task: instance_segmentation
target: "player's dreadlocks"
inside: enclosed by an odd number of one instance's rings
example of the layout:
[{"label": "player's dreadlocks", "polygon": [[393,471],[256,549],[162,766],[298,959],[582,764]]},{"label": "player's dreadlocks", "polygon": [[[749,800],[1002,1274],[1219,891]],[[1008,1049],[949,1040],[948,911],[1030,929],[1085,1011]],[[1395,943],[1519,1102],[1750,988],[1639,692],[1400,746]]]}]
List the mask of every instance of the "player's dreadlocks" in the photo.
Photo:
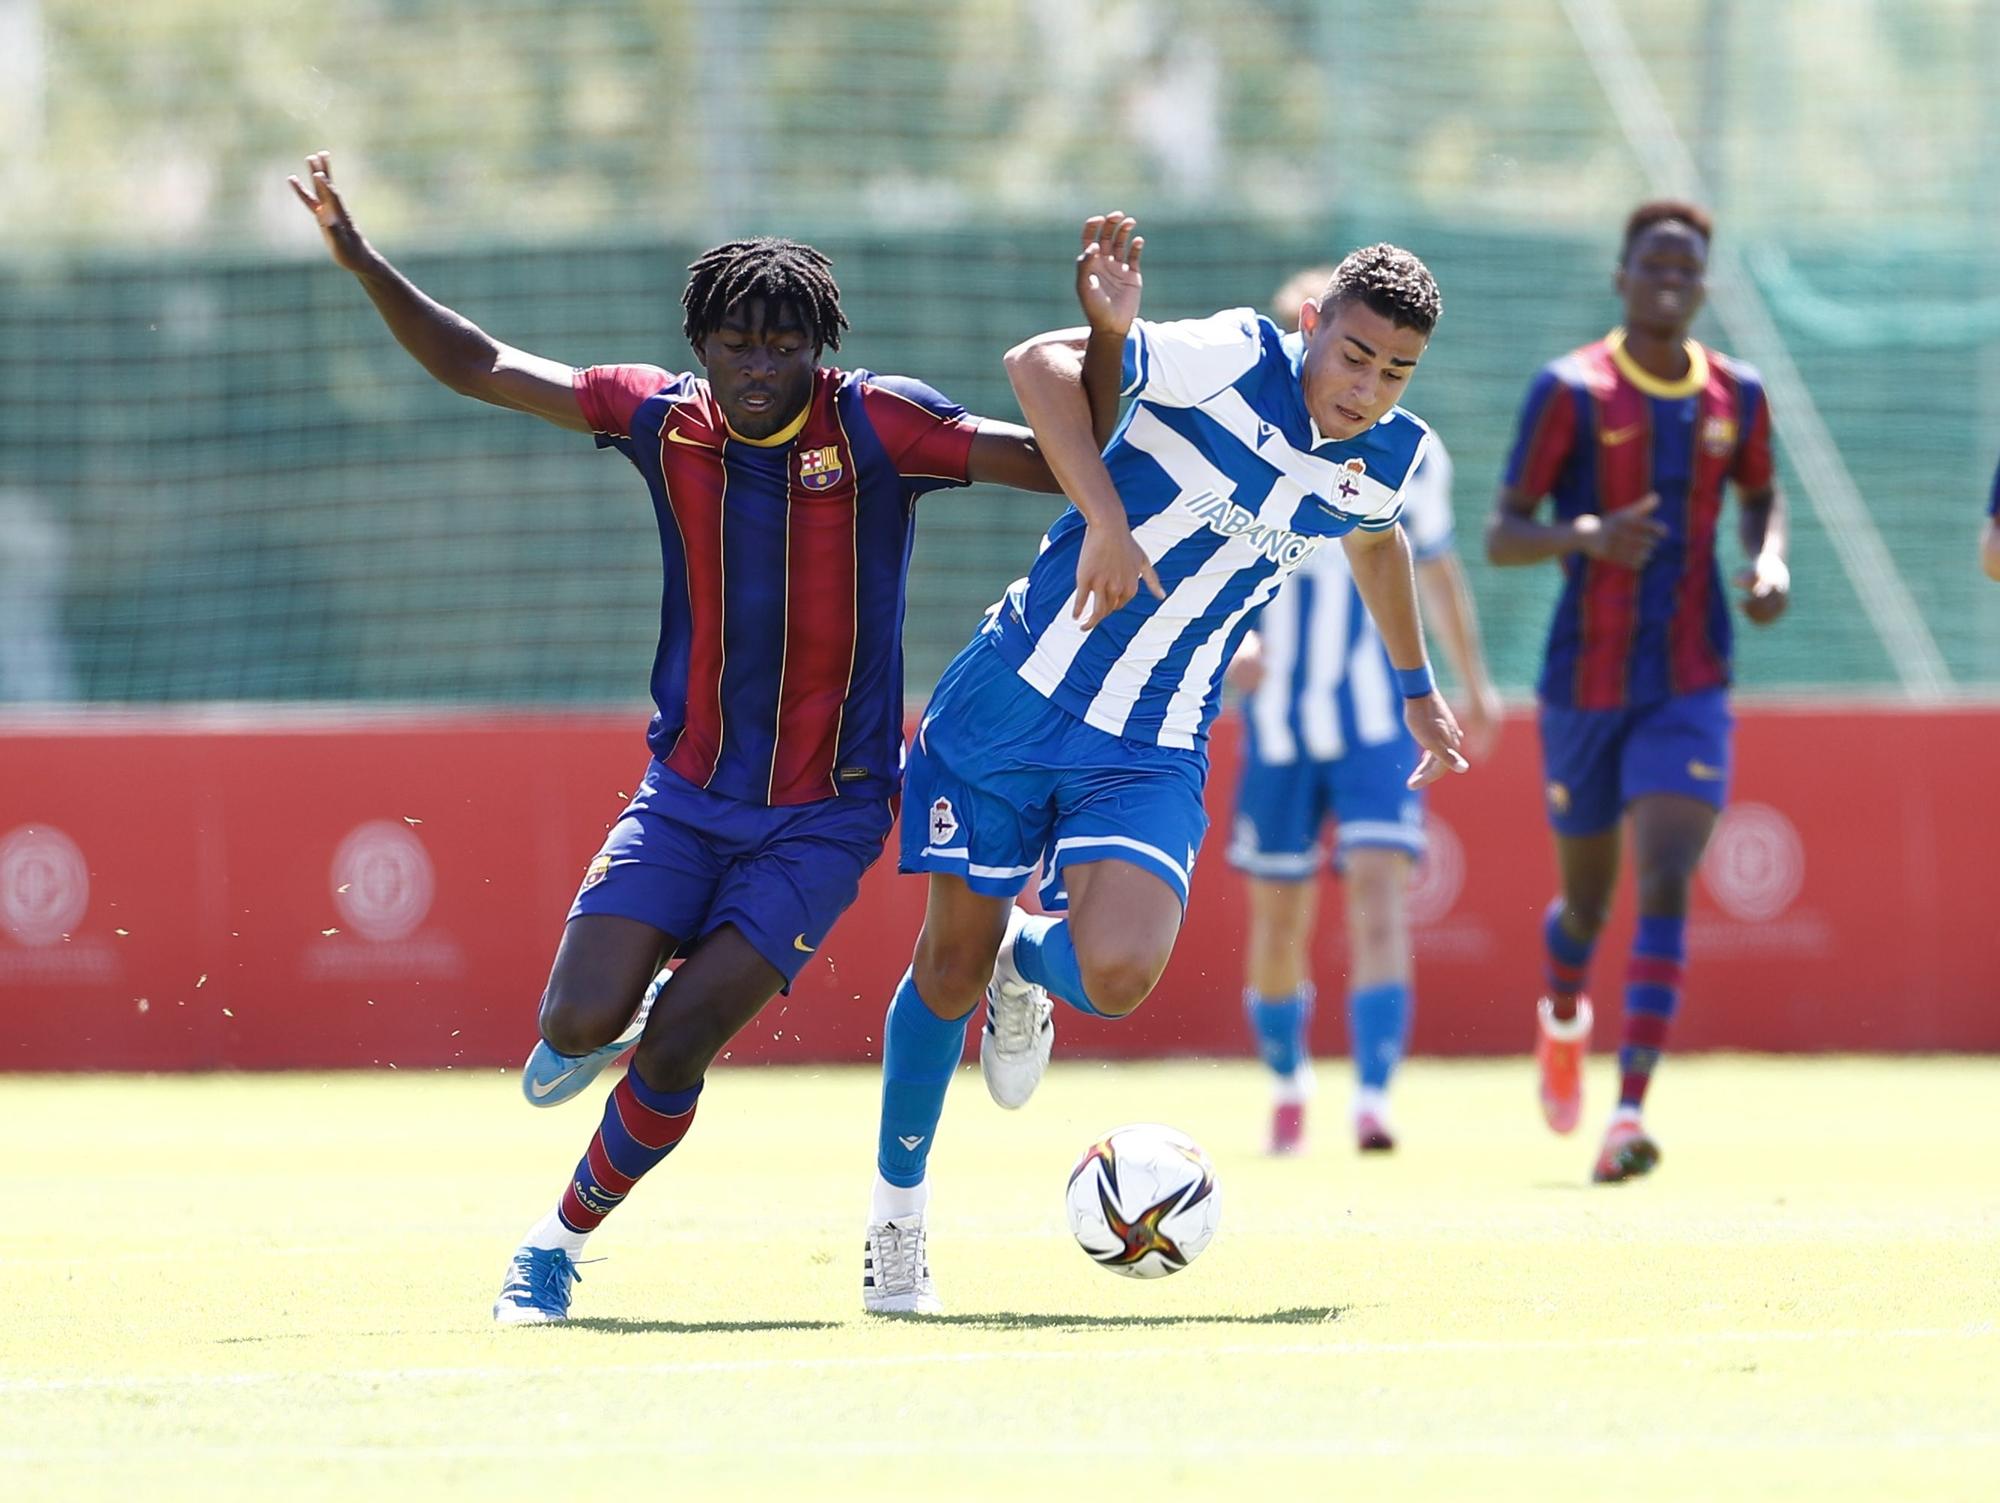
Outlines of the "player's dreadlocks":
[{"label": "player's dreadlocks", "polygon": [[1626,224],[1620,254],[1620,265],[1628,260],[1634,244],[1647,231],[1660,224],[1674,222],[1685,224],[1701,236],[1705,247],[1713,241],[1713,226],[1711,214],[1700,205],[1685,200],[1661,199],[1644,202],[1632,211]]},{"label": "player's dreadlocks", "polygon": [[1441,295],[1433,277],[1423,262],[1409,251],[1383,242],[1351,252],[1336,268],[1321,305],[1327,311],[1342,303],[1358,301],[1398,326],[1410,328],[1428,338],[1442,314]]},{"label": "player's dreadlocks", "polygon": [[810,245],[768,236],[728,242],[706,251],[689,267],[690,279],[683,295],[685,337],[695,349],[719,327],[728,310],[748,298],[764,298],[769,313],[781,301],[794,305],[816,349],[839,349],[841,330],[848,327],[828,257]]}]

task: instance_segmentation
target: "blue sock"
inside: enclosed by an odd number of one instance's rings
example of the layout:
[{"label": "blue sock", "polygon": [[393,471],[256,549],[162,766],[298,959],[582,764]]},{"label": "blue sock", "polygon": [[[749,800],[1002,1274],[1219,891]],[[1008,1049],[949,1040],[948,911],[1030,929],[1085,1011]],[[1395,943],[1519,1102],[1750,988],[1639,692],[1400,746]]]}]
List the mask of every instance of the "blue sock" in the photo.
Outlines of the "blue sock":
[{"label": "blue sock", "polygon": [[1079,965],[1066,920],[1045,918],[1031,918],[1018,936],[1014,949],[1014,961],[1021,975],[1078,1011],[1102,1017],[1086,995]]},{"label": "blue sock", "polygon": [[1639,919],[1627,973],[1624,1022],[1619,1057],[1621,1107],[1638,1110],[1643,1102],[1680,1000],[1685,962],[1685,918],[1678,915],[1642,915]]},{"label": "blue sock", "polygon": [[1279,1076],[1290,1077],[1307,1061],[1307,1030],[1315,990],[1308,984],[1289,995],[1266,999],[1251,988],[1244,993],[1245,1008],[1263,1061]]},{"label": "blue sock", "polygon": [[946,1092],[964,1049],[967,1019],[940,1020],[920,998],[911,973],[907,971],[892,999],[885,1022],[882,1105],[878,1147],[878,1170],[887,1182],[907,1189],[922,1182]]},{"label": "blue sock", "polygon": [[1410,988],[1403,982],[1390,982],[1352,992],[1349,999],[1351,1048],[1362,1087],[1384,1090],[1406,1047],[1412,1010]]}]

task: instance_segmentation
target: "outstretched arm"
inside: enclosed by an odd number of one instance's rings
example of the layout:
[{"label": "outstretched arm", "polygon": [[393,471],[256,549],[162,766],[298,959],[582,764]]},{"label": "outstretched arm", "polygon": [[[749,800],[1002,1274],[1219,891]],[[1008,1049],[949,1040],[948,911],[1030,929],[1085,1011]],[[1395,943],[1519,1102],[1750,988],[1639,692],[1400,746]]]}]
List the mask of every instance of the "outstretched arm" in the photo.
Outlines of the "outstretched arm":
[{"label": "outstretched arm", "polygon": [[1353,530],[1343,540],[1350,567],[1366,608],[1376,624],[1404,691],[1405,722],[1422,750],[1420,761],[1407,782],[1414,789],[1440,778],[1446,770],[1464,772],[1468,765],[1459,749],[1464,739],[1454,715],[1430,676],[1416,600],[1411,552],[1400,524],[1383,531]]},{"label": "outstretched arm", "polygon": [[530,413],[566,429],[590,431],[573,391],[571,367],[501,344],[465,318],[428,297],[397,270],[361,236],[332,181],[330,152],[318,152],[307,158],[310,189],[295,175],[288,180],[299,201],[315,217],[334,263],[356,276],[399,343],[435,378],[455,391],[501,407]]}]

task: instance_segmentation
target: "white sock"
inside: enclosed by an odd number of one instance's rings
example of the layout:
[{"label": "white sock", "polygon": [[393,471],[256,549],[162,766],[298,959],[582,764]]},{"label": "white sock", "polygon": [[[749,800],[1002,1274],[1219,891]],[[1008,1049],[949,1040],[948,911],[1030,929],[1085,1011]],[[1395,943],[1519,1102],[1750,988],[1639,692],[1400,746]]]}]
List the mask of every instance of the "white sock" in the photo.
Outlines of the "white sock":
[{"label": "white sock", "polygon": [[1551,1038],[1565,1042],[1588,1038],[1592,1030],[1593,1020],[1592,1008],[1587,1001],[1579,999],[1577,1011],[1570,1020],[1561,1020],[1554,1016],[1551,1002],[1545,997],[1540,1005],[1541,1025]]},{"label": "white sock", "polygon": [[1290,1075],[1273,1075],[1273,1103],[1280,1106],[1302,1106],[1312,1100],[1316,1092],[1316,1078],[1310,1059],[1302,1059],[1296,1070]]},{"label": "white sock", "polygon": [[1357,1085],[1353,1106],[1355,1116],[1371,1115],[1384,1120],[1387,1115],[1387,1093],[1384,1089]]},{"label": "white sock", "polygon": [[871,1224],[922,1216],[927,1208],[929,1193],[928,1178],[911,1187],[896,1186],[887,1181],[878,1171],[872,1195],[870,1218]]},{"label": "white sock", "polygon": [[1620,1105],[1614,1112],[1612,1120],[1613,1127],[1625,1122],[1638,1126],[1642,1121],[1641,1109],[1633,1106]]},{"label": "white sock", "polygon": [[543,1249],[560,1249],[568,1253],[574,1261],[584,1246],[590,1233],[572,1231],[561,1219],[557,1210],[551,1210],[544,1218],[533,1226],[523,1239],[523,1245]]}]

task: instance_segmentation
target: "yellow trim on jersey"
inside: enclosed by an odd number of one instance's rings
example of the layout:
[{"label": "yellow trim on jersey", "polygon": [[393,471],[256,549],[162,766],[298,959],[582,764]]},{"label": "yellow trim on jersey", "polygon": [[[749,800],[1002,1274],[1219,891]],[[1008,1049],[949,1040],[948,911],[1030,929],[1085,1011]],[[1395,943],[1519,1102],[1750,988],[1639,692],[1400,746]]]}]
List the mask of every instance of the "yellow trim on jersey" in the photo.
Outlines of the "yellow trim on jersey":
[{"label": "yellow trim on jersey", "polygon": [[813,389],[808,392],[808,399],[795,419],[779,431],[766,438],[752,438],[739,434],[729,424],[725,414],[723,420],[728,439],[757,447],[778,447],[788,444],[797,437],[807,422],[816,390],[816,381]]},{"label": "yellow trim on jersey", "polygon": [[1689,372],[1678,381],[1666,381],[1642,369],[1625,350],[1625,330],[1620,326],[1608,333],[1605,342],[1615,364],[1627,380],[1650,397],[1670,399],[1692,396],[1704,389],[1709,379],[1709,364],[1704,347],[1692,340],[1685,341],[1684,348],[1689,360]]}]

